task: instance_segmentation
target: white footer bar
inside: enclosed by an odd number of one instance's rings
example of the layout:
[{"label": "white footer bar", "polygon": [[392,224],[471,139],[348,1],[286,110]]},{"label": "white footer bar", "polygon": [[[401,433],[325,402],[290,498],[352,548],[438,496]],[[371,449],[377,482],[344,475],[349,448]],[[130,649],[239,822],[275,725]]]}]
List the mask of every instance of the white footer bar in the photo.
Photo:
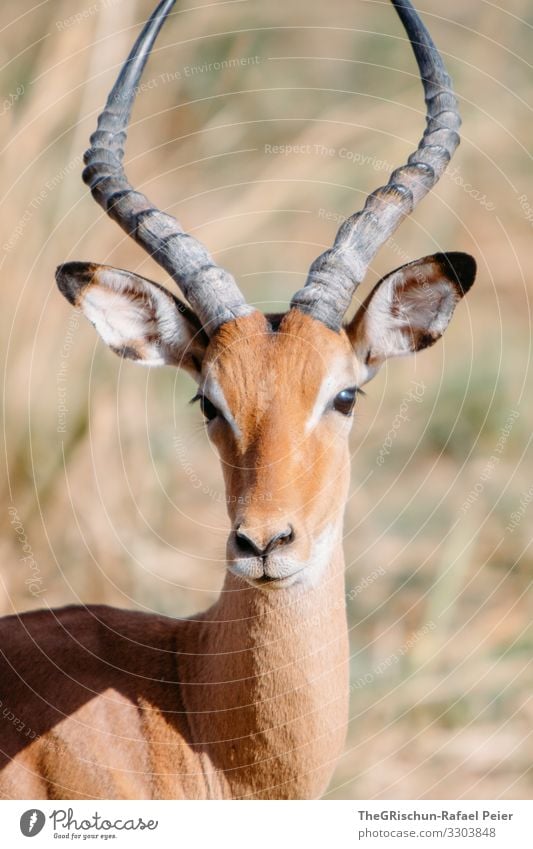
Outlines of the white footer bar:
[{"label": "white footer bar", "polygon": [[0,805],[1,845],[13,849],[20,846],[47,847],[69,844],[125,847],[182,847],[194,842],[194,846],[221,849],[282,849],[301,846],[310,849],[357,847],[368,849],[443,847],[477,847],[485,849],[530,849],[533,845],[533,801],[486,801],[450,802],[384,801],[260,802],[254,801],[220,802],[212,801],[120,802],[25,802],[3,801]]}]

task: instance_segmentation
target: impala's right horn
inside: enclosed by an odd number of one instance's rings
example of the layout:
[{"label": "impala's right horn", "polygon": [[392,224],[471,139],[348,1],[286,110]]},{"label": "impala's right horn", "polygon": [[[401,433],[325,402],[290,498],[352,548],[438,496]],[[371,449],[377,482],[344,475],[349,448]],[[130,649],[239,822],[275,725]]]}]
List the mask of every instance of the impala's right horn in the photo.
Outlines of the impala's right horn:
[{"label": "impala's right horn", "polygon": [[215,264],[211,256],[202,244],[184,231],[176,219],[154,207],[144,195],[133,188],[126,177],[122,163],[127,128],[140,78],[156,38],[176,0],[162,0],[143,29],[121,71],[98,121],[97,129],[90,139],[91,146],[85,155],[86,166],[83,177],[94,197],[104,210],[168,272],[182,290],[209,336],[222,324],[253,311],[246,303],[231,274]]},{"label": "impala's right horn", "polygon": [[334,330],[339,330],[356,288],[363,279],[369,264],[380,248],[441,177],[459,143],[458,129],[461,123],[457,102],[443,62],[427,30],[409,0],[391,0],[407,33],[419,68],[427,106],[426,129],[417,149],[409,158],[407,163],[392,173],[386,186],[377,189],[367,199],[363,209],[346,220],[337,233],[333,247],[318,257],[311,266],[305,286],[294,295],[291,305],[313,316]]}]

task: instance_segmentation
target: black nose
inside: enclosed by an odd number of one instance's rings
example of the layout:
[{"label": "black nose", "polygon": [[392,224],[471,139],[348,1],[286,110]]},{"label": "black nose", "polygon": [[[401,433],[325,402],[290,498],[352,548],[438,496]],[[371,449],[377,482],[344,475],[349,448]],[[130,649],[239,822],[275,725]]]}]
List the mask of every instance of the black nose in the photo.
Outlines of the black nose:
[{"label": "black nose", "polygon": [[237,546],[243,555],[250,555],[263,557],[269,554],[273,549],[290,544],[294,539],[294,531],[291,525],[272,536],[266,543],[261,539],[259,533],[254,536],[248,531],[239,526],[235,531],[235,539]]}]

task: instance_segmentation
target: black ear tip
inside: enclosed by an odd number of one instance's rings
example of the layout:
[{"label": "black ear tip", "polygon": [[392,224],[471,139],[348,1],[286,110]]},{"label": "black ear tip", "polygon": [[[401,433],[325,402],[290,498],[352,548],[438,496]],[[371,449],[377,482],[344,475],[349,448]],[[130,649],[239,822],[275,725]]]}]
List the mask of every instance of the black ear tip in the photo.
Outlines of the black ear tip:
[{"label": "black ear tip", "polygon": [[443,266],[443,269],[453,282],[457,283],[463,294],[467,293],[471,287],[475,279],[477,268],[476,260],[469,254],[461,252],[446,252],[448,253],[439,254],[438,257]]},{"label": "black ear tip", "polygon": [[58,266],[55,273],[55,277],[58,288],[64,296],[72,305],[76,305],[80,294],[84,287],[90,283],[93,275],[94,268],[91,263],[77,262],[68,262]]},{"label": "black ear tip", "polygon": [[73,285],[74,281],[69,272],[69,264],[57,266],[55,277],[58,288],[65,298],[73,305],[75,305],[76,295],[76,287]]}]

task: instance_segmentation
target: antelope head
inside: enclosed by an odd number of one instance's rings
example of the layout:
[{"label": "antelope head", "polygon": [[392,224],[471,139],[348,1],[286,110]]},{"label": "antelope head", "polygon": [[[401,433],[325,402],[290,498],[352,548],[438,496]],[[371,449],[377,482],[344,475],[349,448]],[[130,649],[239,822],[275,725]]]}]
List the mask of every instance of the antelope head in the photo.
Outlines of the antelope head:
[{"label": "antelope head", "polygon": [[347,219],[337,233],[333,246],[312,263],[305,286],[294,295],[288,312],[280,316],[265,316],[246,302],[231,274],[216,265],[207,250],[169,215],[157,209],[129,184],[122,163],[127,125],[143,68],[174,0],[163,0],[149,19],[113,87],[85,157],[84,180],[103,209],[165,269],[181,289],[189,307],[160,285],[126,271],[90,263],[71,262],[59,267],[56,278],[61,292],[86,315],[108,346],[119,355],[150,366],[182,366],[198,383],[197,395],[211,439],[221,456],[231,528],[227,549],[229,571],[249,583],[267,589],[314,582],[340,540],[342,515],[348,484],[348,438],[358,394],[387,358],[416,352],[434,343],[446,329],[455,307],[474,281],[475,263],[471,256],[458,252],[436,254],[408,264],[387,275],[374,288],[349,324],[342,323],[355,291],[377,251],[440,178],[459,142],[460,118],[449,78],[430,36],[408,0],[391,0],[411,42],[423,84],[427,109],[427,127],[416,151],[367,199],[363,209]]}]

